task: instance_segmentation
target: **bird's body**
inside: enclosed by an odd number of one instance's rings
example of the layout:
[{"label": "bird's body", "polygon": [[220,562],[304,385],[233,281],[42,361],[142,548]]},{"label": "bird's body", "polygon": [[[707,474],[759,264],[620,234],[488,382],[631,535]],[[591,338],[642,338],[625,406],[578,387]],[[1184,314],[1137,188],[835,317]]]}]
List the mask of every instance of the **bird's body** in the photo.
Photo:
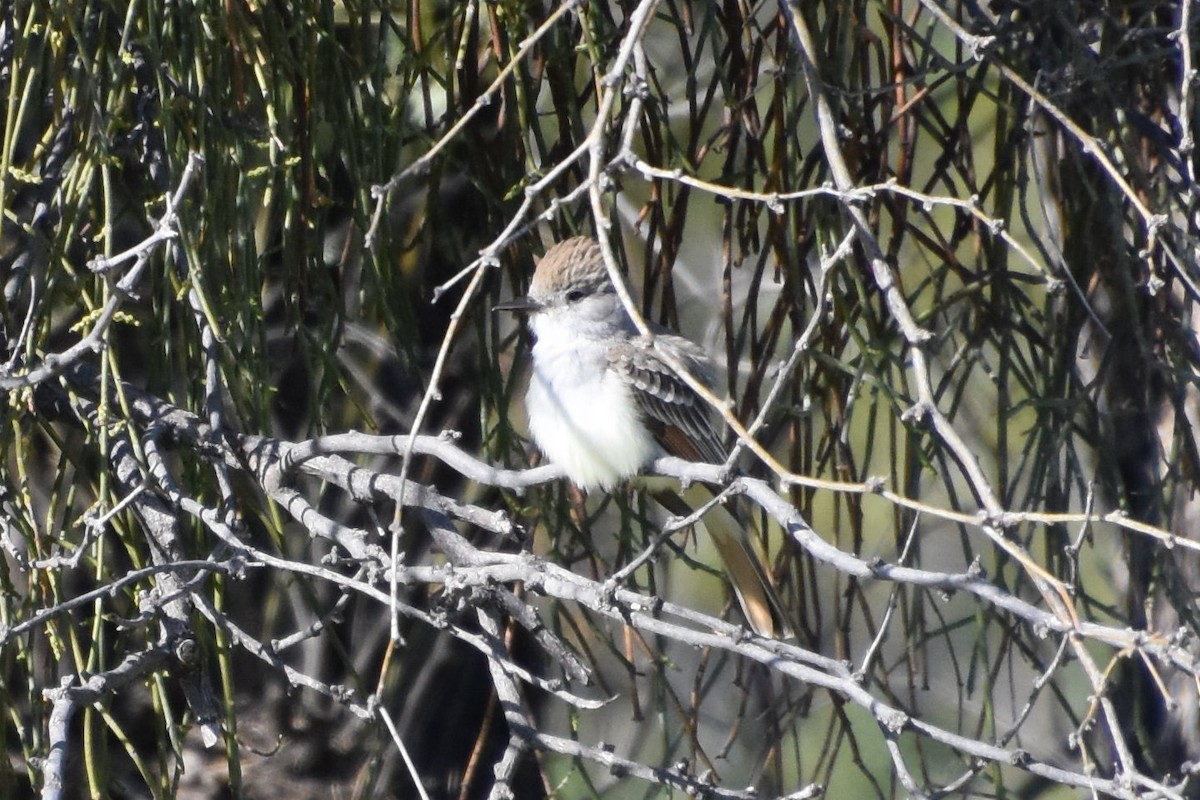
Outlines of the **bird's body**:
[{"label": "bird's body", "polygon": [[[539,449],[583,490],[609,490],[639,472],[649,461],[664,454],[695,461],[718,463],[725,461],[721,444],[709,421],[705,403],[671,367],[663,352],[706,385],[712,380],[709,362],[702,349],[687,339],[656,328],[652,342],[642,337],[619,300],[596,241],[579,236],[554,245],[538,264],[527,297],[499,305],[498,309],[528,312],[535,341],[532,354],[533,368],[526,402],[532,436]],[[759,560],[737,521],[719,505],[706,516],[706,524],[726,565],[739,600],[752,626],[765,636],[786,629],[781,610]]]},{"label": "bird's body", "polygon": [[629,385],[608,367],[608,347],[603,341],[582,337],[557,336],[555,319],[543,317],[532,322],[537,339],[533,349],[533,367],[527,399],[527,406],[538,411],[530,414],[530,431],[540,450],[554,463],[559,465],[571,481],[584,490],[611,489],[660,453],[661,449],[646,429]]}]

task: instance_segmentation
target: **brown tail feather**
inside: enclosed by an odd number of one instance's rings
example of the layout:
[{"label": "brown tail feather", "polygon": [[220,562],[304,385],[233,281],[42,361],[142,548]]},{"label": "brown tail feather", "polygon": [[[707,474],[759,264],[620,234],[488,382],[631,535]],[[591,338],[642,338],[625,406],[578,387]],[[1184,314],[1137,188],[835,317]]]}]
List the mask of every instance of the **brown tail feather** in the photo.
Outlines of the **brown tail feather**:
[{"label": "brown tail feather", "polygon": [[[724,567],[744,614],[753,629],[763,637],[784,638],[792,635],[782,603],[772,586],[761,555],[757,553],[744,525],[723,504],[715,504],[703,515],[702,522],[723,561]],[[713,499],[712,489],[700,484],[694,484],[686,490],[682,498],[673,491],[657,491],[654,496],[666,508],[674,514],[685,516]]]}]

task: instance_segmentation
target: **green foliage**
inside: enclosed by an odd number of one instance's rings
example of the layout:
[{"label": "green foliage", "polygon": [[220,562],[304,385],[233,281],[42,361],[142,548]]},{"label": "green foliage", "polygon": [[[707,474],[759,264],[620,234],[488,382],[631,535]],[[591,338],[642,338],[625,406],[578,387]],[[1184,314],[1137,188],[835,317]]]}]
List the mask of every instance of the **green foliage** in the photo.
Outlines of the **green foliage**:
[{"label": "green foliage", "polygon": [[[437,796],[488,796],[494,787],[566,797],[688,791],[789,793],[822,783],[832,797],[951,793],[1042,796],[1071,785],[1138,796],[1196,759],[1194,710],[1193,597],[1197,409],[1194,26],[1186,3],[847,3],[527,2],[9,3],[0,22],[0,279],[0,404],[0,699],[8,758],[0,761],[0,796],[54,795],[52,741],[70,741],[67,795],[183,797],[210,770],[236,796],[409,796],[415,771]],[[596,587],[659,538],[662,512],[635,491],[595,499],[552,483],[520,497],[441,458],[359,441],[280,469],[280,451],[326,433],[458,434],[461,449],[515,469],[529,465],[521,403],[527,336],[488,309],[526,286],[534,255],[572,233],[601,233],[634,288],[640,314],[702,342],[723,371],[716,391],[754,438],[739,466],[770,483],[834,552],[804,544],[797,528],[764,532],[803,650],[760,661],[754,643],[697,641],[699,622],[658,629],[609,596],[508,578],[459,586],[429,566],[460,559],[418,501],[394,521],[383,478],[399,474],[458,503],[455,534],[488,553],[520,550],[482,515],[504,508],[533,534],[524,545]],[[741,624],[704,550],[679,533],[620,586]],[[524,737],[483,641],[548,681],[571,678],[569,650],[612,704],[599,711],[520,681]],[[78,694],[73,727],[52,720],[61,676],[102,678],[96,696]],[[393,537],[405,564],[394,641],[385,580]],[[320,470],[341,453],[370,481],[358,494]],[[855,689],[915,720],[895,732]],[[829,683],[796,680],[796,665],[825,670]],[[842,677],[823,659],[848,661],[860,674]],[[220,731],[223,747],[200,747],[201,732]],[[1013,756],[981,755],[950,734]],[[632,763],[611,768],[601,742]],[[878,563],[921,572],[884,575]]]}]

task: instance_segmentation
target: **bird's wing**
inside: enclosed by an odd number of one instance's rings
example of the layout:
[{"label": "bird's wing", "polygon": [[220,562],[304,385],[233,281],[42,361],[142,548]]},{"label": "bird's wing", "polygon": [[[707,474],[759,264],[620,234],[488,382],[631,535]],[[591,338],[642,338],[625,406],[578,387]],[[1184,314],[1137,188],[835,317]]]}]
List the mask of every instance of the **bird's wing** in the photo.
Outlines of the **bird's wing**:
[{"label": "bird's wing", "polygon": [[[645,417],[647,425],[667,453],[687,460],[721,464],[726,457],[720,441],[710,423],[705,402],[683,382],[646,342],[635,339],[614,344],[608,351],[609,366],[630,385]],[[655,347],[667,349],[701,382],[707,385],[711,382],[708,360],[698,346],[684,338],[673,335],[660,335],[655,338]]]}]

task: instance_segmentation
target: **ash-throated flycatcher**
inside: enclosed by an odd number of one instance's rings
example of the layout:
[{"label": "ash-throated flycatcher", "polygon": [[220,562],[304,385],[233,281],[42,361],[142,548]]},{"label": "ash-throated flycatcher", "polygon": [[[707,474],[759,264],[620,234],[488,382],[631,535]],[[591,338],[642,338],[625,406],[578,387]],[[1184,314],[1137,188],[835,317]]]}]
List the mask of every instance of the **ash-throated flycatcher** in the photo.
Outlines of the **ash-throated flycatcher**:
[{"label": "ash-throated flycatcher", "polygon": [[[599,245],[591,238],[575,237],[554,245],[538,263],[527,296],[500,304],[495,309],[528,313],[533,336],[532,371],[526,404],[531,434],[540,451],[582,490],[609,489],[636,474],[648,461],[665,454],[716,465],[725,462],[722,446],[709,421],[707,405],[657,354],[665,350],[706,385],[712,381],[709,361],[702,348],[682,337],[655,327],[653,345],[643,339],[621,303],[604,263]],[[713,539],[747,620],[759,634],[770,637],[788,631],[781,607],[743,525],[718,503],[702,519]],[[657,496],[671,512],[680,513],[679,495]],[[694,508],[707,501],[690,491],[684,493]]]}]

